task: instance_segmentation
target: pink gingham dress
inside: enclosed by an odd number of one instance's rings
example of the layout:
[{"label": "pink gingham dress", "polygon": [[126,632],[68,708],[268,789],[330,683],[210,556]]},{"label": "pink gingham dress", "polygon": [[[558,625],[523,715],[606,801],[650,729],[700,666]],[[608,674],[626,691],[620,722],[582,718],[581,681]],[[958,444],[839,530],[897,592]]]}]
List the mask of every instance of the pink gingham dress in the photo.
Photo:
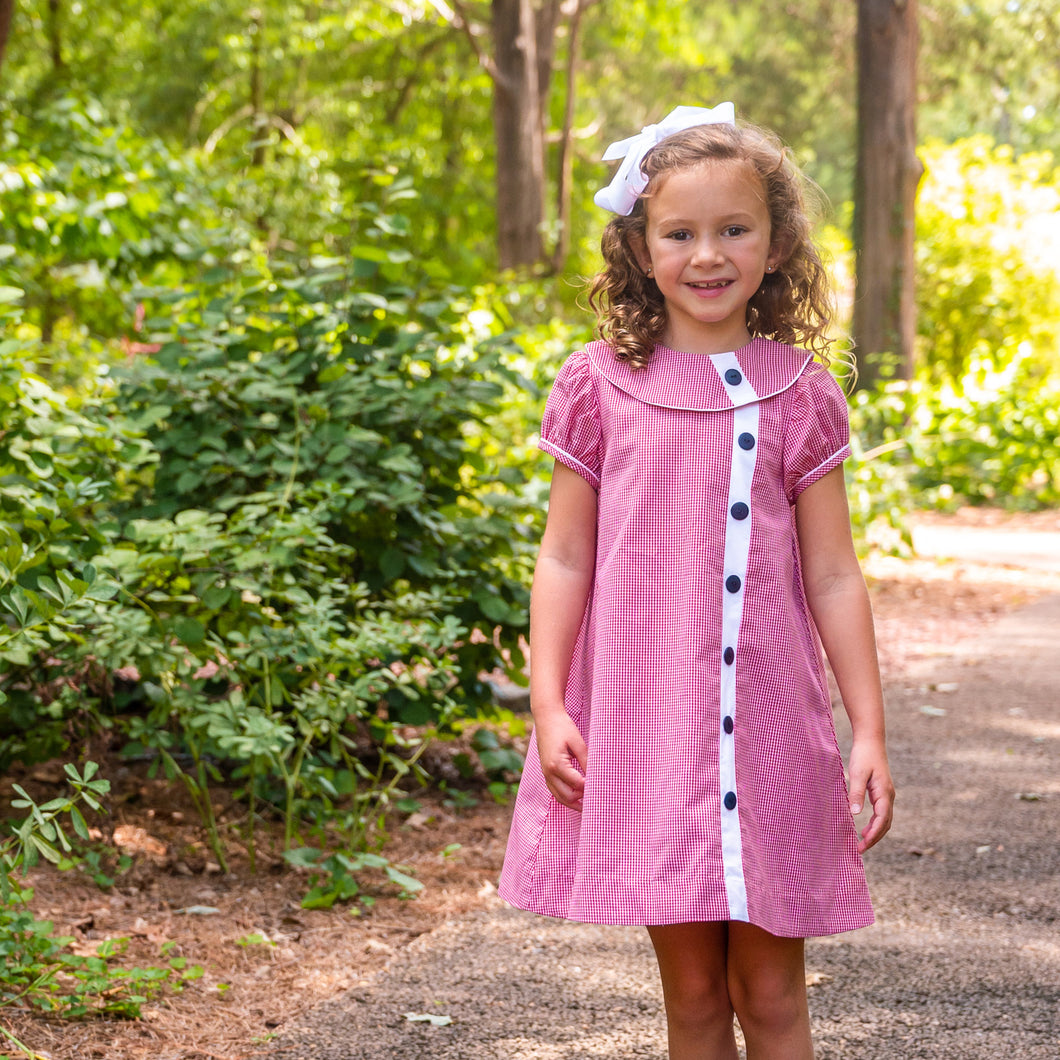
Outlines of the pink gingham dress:
[{"label": "pink gingham dress", "polygon": [[508,903],[537,913],[584,922],[651,925],[736,919],[788,938],[828,935],[868,925],[873,917],[846,791],[820,649],[802,588],[793,506],[801,491],[841,464],[850,451],[846,402],[834,378],[805,351],[761,338],[732,353],[704,357],[658,346],[647,369],[629,370],[604,343],[591,343],[562,366],[545,410],[540,447],[586,479],[599,492],[595,579],[570,667],[565,706],[589,745],[582,813],[562,807],[547,790],[533,740],[519,790],[499,890]]}]

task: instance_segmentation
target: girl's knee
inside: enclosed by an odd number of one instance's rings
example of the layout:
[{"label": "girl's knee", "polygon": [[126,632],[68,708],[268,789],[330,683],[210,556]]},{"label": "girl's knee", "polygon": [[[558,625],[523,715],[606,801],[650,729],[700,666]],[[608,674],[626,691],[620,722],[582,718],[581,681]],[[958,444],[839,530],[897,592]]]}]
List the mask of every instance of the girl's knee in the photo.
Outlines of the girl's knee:
[{"label": "girl's knee", "polygon": [[734,1013],[729,995],[727,980],[723,977],[699,977],[692,975],[669,985],[664,991],[667,1020],[672,1028],[679,1029],[682,1033],[702,1035],[708,1037],[720,1029],[731,1027]]},{"label": "girl's knee", "polygon": [[757,929],[734,931],[730,944],[727,987],[731,1003],[742,1026],[752,1025],[766,1030],[779,1032],[806,1023],[808,1015],[802,940],[777,938]]},{"label": "girl's knee", "polygon": [[783,1034],[806,1023],[808,1014],[804,976],[794,980],[789,976],[773,974],[767,971],[760,975],[731,977],[728,986],[730,1000],[737,1017],[744,1028],[754,1027],[769,1034]]}]

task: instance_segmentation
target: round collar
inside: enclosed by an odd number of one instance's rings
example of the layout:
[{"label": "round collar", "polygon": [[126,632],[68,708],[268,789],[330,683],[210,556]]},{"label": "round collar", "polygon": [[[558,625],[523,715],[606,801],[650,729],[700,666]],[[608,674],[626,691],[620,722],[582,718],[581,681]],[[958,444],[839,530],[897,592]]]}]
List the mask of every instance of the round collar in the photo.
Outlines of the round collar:
[{"label": "round collar", "polygon": [[586,345],[586,353],[593,366],[612,384],[638,400],[659,407],[692,411],[724,411],[773,396],[791,387],[813,361],[812,352],[763,338],[753,338],[749,344],[732,352],[713,355],[692,354],[657,344],[647,367],[635,370],[615,359],[612,345],[597,340]]}]

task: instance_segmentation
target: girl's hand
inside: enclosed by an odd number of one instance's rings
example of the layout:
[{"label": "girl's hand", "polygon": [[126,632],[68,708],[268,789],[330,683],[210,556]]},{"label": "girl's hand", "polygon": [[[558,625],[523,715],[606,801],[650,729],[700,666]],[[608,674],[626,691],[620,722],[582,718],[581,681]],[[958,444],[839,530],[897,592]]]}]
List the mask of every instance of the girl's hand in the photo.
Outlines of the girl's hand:
[{"label": "girl's hand", "polygon": [[535,731],[541,765],[548,789],[561,804],[576,811],[581,811],[585,782],[584,775],[587,763],[587,747],[578,729],[564,709],[557,709],[535,720]]},{"label": "girl's hand", "polygon": [[856,816],[862,811],[866,794],[872,809],[872,815],[866,827],[862,830],[858,848],[862,853],[871,847],[885,835],[891,826],[895,790],[890,772],[885,749],[882,741],[855,741],[851,749],[849,771],[849,800],[851,813]]}]

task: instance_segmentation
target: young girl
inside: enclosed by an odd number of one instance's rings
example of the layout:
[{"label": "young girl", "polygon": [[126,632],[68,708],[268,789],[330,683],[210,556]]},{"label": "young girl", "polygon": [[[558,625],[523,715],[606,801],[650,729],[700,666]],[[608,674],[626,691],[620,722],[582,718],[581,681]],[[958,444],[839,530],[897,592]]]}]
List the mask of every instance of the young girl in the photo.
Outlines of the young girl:
[{"label": "young girl", "polygon": [[[810,238],[799,173],[774,137],[734,120],[731,103],[712,110],[685,107],[607,151],[623,165],[596,201],[616,213],[602,236],[605,267],[592,286],[602,340],[572,355],[561,369],[546,407],[540,446],[556,459],[547,525],[536,569],[531,609],[531,698],[536,734],[519,792],[500,887],[501,897],[528,911],[585,922],[647,925],[657,955],[665,999],[671,1060],[735,1060],[734,1016],[739,1019],[750,1060],[812,1058],[802,939],[861,927],[873,921],[860,855],[889,830],[894,792],[885,752],[884,713],[869,602],[853,548],[841,465],[851,449],[844,396],[823,364],[828,309],[825,273]],[[823,643],[853,728],[847,790],[818,643]],[[854,820],[867,798],[872,814],[859,837]]]}]

